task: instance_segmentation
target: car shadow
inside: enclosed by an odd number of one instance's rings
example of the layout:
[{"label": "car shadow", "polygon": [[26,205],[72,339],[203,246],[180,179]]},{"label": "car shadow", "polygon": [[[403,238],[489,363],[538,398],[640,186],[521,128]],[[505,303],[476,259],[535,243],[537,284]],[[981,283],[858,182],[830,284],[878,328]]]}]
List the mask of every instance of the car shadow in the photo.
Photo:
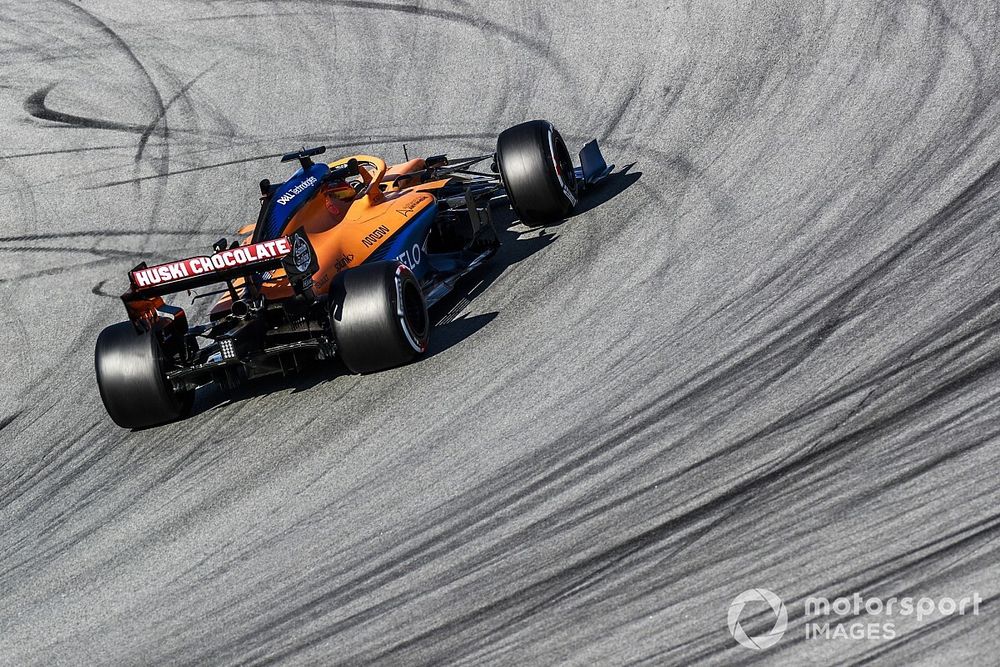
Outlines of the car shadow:
[{"label": "car shadow", "polygon": [[444,352],[472,336],[485,327],[499,315],[497,311],[473,316],[463,315],[452,320],[435,325],[432,333],[427,351],[417,362],[436,356]]},{"label": "car shadow", "polygon": [[[642,177],[642,172],[632,172],[634,162],[608,176],[594,191],[584,195],[571,215],[566,219],[541,226],[532,226],[519,220],[503,199],[498,200],[493,207],[493,220],[501,245],[495,257],[478,270],[463,278],[456,286],[454,290],[437,304],[431,314],[440,313],[435,319],[437,326],[451,321],[474,300],[476,296],[487,290],[506,270],[555,242],[558,235],[553,231],[563,224],[610,201],[635,184]],[[538,234],[525,236],[525,232],[533,232],[540,229]],[[520,225],[528,229],[513,229],[516,225]],[[476,333],[478,328],[468,334]]]},{"label": "car shadow", "polygon": [[[488,326],[500,314],[496,311],[472,316],[464,314],[469,305],[511,267],[556,242],[558,236],[554,230],[568,221],[599,207],[623,193],[641,178],[642,172],[633,172],[634,162],[613,173],[594,191],[584,195],[570,217],[540,228],[523,225],[501,199],[494,202],[492,213],[494,225],[501,244],[495,256],[488,262],[459,281],[454,290],[431,308],[429,313],[434,325],[427,352],[413,363],[417,364],[445,352]],[[335,360],[310,364],[297,373],[286,376],[277,375],[254,379],[233,390],[225,390],[215,385],[206,385],[197,390],[191,417],[248,399],[291,389],[293,393],[308,391],[342,377],[351,375],[341,362]]]},{"label": "car shadow", "polygon": [[631,187],[642,177],[642,171],[631,171],[637,163],[633,162],[610,174],[605,181],[598,186],[593,192],[584,195],[567,220],[571,220],[599,207],[618,196]]},{"label": "car shadow", "polygon": [[615,198],[634,185],[642,176],[642,171],[631,171],[637,163],[633,162],[612,173],[592,191],[584,194],[569,216],[559,221],[545,224],[544,229],[554,229],[599,207]]}]

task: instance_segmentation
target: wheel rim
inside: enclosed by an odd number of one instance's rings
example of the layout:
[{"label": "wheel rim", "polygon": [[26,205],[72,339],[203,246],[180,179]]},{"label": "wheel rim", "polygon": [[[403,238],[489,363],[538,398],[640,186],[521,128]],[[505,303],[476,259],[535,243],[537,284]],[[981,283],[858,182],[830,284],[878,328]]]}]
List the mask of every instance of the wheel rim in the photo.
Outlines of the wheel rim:
[{"label": "wheel rim", "polygon": [[416,352],[422,352],[426,349],[429,320],[423,294],[413,275],[404,265],[400,265],[396,273],[398,300],[398,312],[402,329],[407,341]]},{"label": "wheel rim", "polygon": [[550,125],[549,130],[549,142],[553,164],[559,186],[571,206],[575,206],[577,202],[576,190],[577,186],[574,168],[566,145],[557,131]]}]

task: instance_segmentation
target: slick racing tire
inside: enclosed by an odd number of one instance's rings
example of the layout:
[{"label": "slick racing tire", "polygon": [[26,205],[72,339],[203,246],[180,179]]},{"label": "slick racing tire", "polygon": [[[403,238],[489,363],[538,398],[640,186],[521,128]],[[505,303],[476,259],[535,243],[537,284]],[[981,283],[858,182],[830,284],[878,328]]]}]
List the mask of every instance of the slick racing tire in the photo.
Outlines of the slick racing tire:
[{"label": "slick racing tire", "polygon": [[572,159],[560,135],[549,121],[534,120],[509,128],[500,135],[497,144],[497,165],[511,205],[523,223],[542,224],[563,220],[577,203],[577,185]]},{"label": "slick racing tire", "polygon": [[95,370],[101,398],[109,415],[116,424],[124,428],[139,429],[172,421],[186,415],[190,410],[194,397],[194,390],[175,394],[164,375],[164,355],[156,335],[150,332],[138,333],[129,321],[106,327],[98,337],[95,352]]},{"label": "slick racing tire", "polygon": [[337,345],[338,356],[352,373],[369,373],[405,364],[427,349],[430,327],[425,298],[418,282],[408,267],[395,261],[379,261],[346,270],[338,274],[330,290],[330,318]]}]

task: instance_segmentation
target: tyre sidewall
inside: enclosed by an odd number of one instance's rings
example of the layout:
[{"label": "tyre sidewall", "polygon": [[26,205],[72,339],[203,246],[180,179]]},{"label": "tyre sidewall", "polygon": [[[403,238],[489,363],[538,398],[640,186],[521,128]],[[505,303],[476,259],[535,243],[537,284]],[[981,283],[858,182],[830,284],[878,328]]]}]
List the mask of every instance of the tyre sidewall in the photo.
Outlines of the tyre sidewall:
[{"label": "tyre sidewall", "polygon": [[[424,297],[414,276],[406,266],[396,262],[375,262],[339,273],[330,291],[330,319],[340,358],[348,369],[355,373],[369,373],[407,363],[427,349],[430,327]],[[409,319],[400,317],[403,296],[420,300],[413,304],[423,322],[422,331],[409,324]]]},{"label": "tyre sidewall", "polygon": [[[573,208],[577,194],[574,174],[570,172],[568,181],[561,180],[557,168],[554,153],[565,149],[565,144],[552,124],[546,121],[531,121],[513,127],[501,134],[498,140],[497,161],[511,205],[525,223],[550,222],[566,217]],[[571,170],[571,161],[566,157]]]},{"label": "tyre sidewall", "polygon": [[155,332],[138,333],[129,321],[106,327],[99,336],[95,348],[95,370],[100,397],[109,415],[115,423],[124,428],[143,428],[174,420],[188,413],[193,403],[194,391],[175,393],[164,376],[165,358]]}]

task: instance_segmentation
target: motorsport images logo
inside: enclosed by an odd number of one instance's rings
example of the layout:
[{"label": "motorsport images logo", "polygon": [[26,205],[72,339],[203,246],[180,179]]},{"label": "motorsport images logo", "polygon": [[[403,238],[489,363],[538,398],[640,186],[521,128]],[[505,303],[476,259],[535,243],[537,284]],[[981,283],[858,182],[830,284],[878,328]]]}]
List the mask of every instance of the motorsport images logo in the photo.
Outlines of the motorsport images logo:
[{"label": "motorsport images logo", "polygon": [[[814,640],[892,640],[898,636],[897,619],[914,617],[918,625],[925,620],[966,614],[978,616],[984,598],[977,592],[958,599],[951,597],[933,598],[929,597],[893,596],[885,599],[875,596],[864,596],[856,591],[852,596],[843,596],[832,599],[820,596],[809,596],[804,599],[803,627],[805,639]],[[766,588],[753,588],[740,593],[730,604],[728,612],[728,625],[731,635],[741,645],[752,650],[764,650],[780,642],[788,627],[788,612],[781,598]],[[769,607],[775,618],[773,626],[767,633],[749,637],[741,623],[740,618],[747,603],[754,603],[755,608],[760,609],[760,602]],[[771,615],[766,610],[755,614]]]},{"label": "motorsport images logo", "polygon": [[[762,588],[752,588],[741,593],[731,602],[728,613],[728,625],[730,632],[735,640],[744,647],[756,650],[766,649],[776,644],[782,637],[787,627],[788,621],[787,610],[782,600],[772,591]],[[770,606],[775,616],[775,622],[770,631],[762,635],[748,636],[740,622],[740,616],[746,604],[752,602],[762,602]]]}]

